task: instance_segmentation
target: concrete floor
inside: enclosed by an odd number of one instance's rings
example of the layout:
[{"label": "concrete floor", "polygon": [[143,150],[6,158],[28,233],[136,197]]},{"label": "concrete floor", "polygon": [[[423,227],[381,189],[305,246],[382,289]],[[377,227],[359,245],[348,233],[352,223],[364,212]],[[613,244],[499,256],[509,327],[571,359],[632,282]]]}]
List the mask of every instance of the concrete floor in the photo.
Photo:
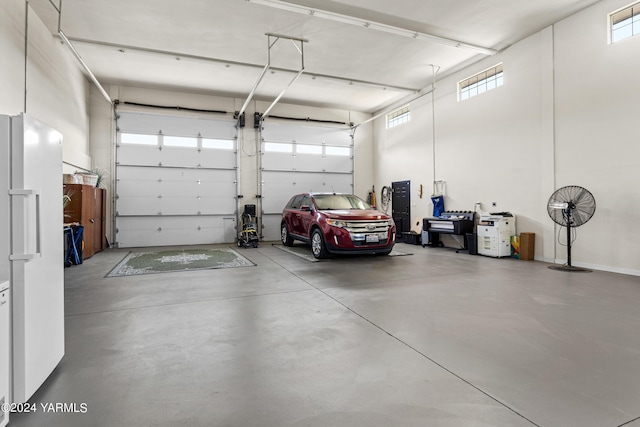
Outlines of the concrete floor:
[{"label": "concrete floor", "polygon": [[566,273],[549,270],[545,263],[473,256],[451,250],[398,244],[396,248],[413,256],[336,258],[313,264],[262,242],[258,249],[238,249],[257,266],[251,267],[117,278],[103,278],[128,251],[112,249],[96,255],[81,265],[66,269],[66,357],[31,401],[35,403],[75,403],[79,412],[86,403],[86,413],[56,413],[12,414],[10,426],[243,426],[368,426],[452,426],[518,426],[640,427],[640,278],[603,272]]}]

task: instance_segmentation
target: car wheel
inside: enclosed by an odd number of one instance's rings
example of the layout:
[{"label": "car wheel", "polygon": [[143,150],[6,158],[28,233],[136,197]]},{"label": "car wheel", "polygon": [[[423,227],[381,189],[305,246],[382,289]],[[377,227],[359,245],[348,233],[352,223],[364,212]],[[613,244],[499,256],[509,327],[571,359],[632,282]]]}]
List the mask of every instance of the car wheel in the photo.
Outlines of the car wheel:
[{"label": "car wheel", "polygon": [[283,222],[281,226],[281,240],[284,246],[292,246],[294,240],[289,233],[287,224]]},{"label": "car wheel", "polygon": [[315,229],[312,233],[311,240],[311,247],[313,256],[318,259],[326,258],[328,254],[321,231],[319,229]]}]

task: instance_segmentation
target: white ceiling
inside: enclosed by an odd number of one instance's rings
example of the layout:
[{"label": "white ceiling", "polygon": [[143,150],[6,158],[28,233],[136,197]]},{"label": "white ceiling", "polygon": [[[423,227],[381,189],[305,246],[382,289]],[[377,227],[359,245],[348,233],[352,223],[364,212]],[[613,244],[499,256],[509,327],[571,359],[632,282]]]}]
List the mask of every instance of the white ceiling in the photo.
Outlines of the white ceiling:
[{"label": "white ceiling", "polygon": [[[432,80],[432,64],[440,68],[439,75],[444,75],[466,64],[484,58],[484,54],[427,40],[411,38],[375,29],[375,23],[446,38],[499,51],[535,32],[598,1],[590,0],[299,0],[285,2],[278,0],[79,0],[30,0],[29,4],[55,35],[58,31],[58,7],[62,4],[61,28],[101,83],[162,87],[247,98],[267,62],[270,52],[272,68],[258,87],[254,99],[272,101],[290,82],[302,65],[302,58],[293,41],[281,37],[269,50],[267,33],[304,39],[304,73],[285,93],[280,102],[333,107],[366,112],[374,112],[428,86]],[[350,17],[373,23],[370,27],[320,17],[325,10],[341,18]],[[306,8],[298,12],[284,9],[291,5],[302,5]],[[280,7],[266,6],[265,1],[274,3]]]}]

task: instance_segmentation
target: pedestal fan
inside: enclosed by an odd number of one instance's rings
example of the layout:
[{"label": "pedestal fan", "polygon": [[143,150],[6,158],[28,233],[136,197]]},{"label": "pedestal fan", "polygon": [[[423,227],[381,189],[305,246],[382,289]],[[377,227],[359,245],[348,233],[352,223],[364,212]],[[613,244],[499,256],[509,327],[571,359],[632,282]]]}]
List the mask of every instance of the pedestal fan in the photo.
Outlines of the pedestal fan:
[{"label": "pedestal fan", "polygon": [[595,198],[589,191],[582,187],[578,186],[565,186],[555,191],[549,199],[547,206],[548,213],[552,220],[561,226],[566,227],[567,232],[566,236],[567,240],[567,263],[563,265],[554,265],[548,268],[562,271],[579,272],[589,272],[592,270],[572,266],[571,262],[572,228],[578,227],[589,221],[595,212],[596,206]]}]

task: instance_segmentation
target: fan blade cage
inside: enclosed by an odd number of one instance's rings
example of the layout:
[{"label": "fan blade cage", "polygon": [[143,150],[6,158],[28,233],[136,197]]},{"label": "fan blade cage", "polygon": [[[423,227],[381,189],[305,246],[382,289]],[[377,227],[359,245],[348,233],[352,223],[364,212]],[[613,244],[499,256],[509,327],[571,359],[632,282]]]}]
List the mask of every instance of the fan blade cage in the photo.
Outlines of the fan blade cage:
[{"label": "fan blade cage", "polygon": [[[582,187],[578,186],[566,186],[555,191],[551,196],[547,205],[548,214],[554,222],[562,226],[567,226],[576,227],[582,225],[591,219],[595,212],[596,208],[596,204],[594,196],[589,191]],[[567,206],[562,210],[560,206]]]}]

